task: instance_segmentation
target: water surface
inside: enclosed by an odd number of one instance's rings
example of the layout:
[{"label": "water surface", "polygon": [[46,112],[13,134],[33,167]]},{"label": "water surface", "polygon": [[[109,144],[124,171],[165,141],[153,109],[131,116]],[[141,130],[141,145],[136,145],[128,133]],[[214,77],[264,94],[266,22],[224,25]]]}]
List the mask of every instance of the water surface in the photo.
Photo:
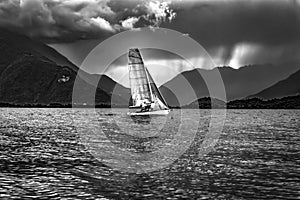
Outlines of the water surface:
[{"label": "water surface", "polygon": [[[91,118],[92,109],[40,109],[2,108],[0,112],[0,198],[43,199],[148,199],[285,199],[295,199],[300,197],[300,160],[299,156],[300,142],[299,110],[228,110],[225,125],[216,145],[210,153],[204,156],[199,152],[208,129],[211,110],[200,110],[200,118],[197,110],[187,110],[189,114],[180,119],[180,110],[175,110],[169,118],[139,120],[133,123],[131,119],[127,117],[124,110],[97,109],[97,119]],[[119,158],[115,152],[100,159],[103,154],[92,154],[90,146],[85,146],[87,141],[93,141],[105,149],[115,146],[133,154],[142,155],[159,150],[166,145],[171,144],[184,121],[192,127],[183,127],[183,136],[188,137],[190,132],[195,131],[197,133],[183,155],[170,165],[162,169],[144,174],[138,174],[121,171],[111,167]],[[97,130],[101,129],[104,134],[96,137],[90,137],[88,132],[82,131],[92,129]]]}]

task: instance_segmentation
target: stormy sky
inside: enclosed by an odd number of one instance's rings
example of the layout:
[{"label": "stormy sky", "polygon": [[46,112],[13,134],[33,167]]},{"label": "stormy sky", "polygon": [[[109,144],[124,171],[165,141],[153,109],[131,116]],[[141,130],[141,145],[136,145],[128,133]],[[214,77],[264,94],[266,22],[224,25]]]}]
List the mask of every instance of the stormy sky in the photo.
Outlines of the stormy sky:
[{"label": "stormy sky", "polygon": [[113,0],[0,0],[0,26],[26,35],[34,39],[42,41],[55,48],[79,66],[89,51],[102,41],[114,35],[127,30],[137,30],[142,27],[161,27],[175,30],[187,35],[203,46],[209,53],[217,65],[229,65],[235,68],[248,64],[263,63],[276,63],[288,61],[300,58],[300,0],[200,0],[196,1],[184,0],[141,0],[137,1]]}]

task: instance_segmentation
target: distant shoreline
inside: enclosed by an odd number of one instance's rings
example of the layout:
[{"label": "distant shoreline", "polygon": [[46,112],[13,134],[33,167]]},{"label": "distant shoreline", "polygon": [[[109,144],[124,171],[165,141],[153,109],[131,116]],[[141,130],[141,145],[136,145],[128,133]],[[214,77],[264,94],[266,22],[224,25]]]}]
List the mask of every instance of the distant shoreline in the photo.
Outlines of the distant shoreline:
[{"label": "distant shoreline", "polygon": [[[101,104],[93,106],[94,105],[82,105],[64,104],[57,103],[43,104],[30,104],[28,103],[24,104],[0,103],[0,108],[111,108],[111,105],[109,104]],[[124,106],[116,106],[114,107],[127,108]]]},{"label": "distant shoreline", "polygon": [[[231,101],[226,103],[220,100],[207,97],[198,99],[198,100],[190,104],[181,107],[177,106],[170,106],[171,109],[212,109],[210,108],[217,109],[252,109],[300,109],[300,95],[295,96],[285,97],[282,98],[267,100],[256,98],[237,100]],[[112,108],[110,107],[117,108],[128,108],[128,105],[113,105],[106,103],[102,103],[94,105],[73,104],[69,103],[50,103],[46,104],[38,103],[0,103],[0,108]],[[213,107],[211,106],[213,101]]]}]

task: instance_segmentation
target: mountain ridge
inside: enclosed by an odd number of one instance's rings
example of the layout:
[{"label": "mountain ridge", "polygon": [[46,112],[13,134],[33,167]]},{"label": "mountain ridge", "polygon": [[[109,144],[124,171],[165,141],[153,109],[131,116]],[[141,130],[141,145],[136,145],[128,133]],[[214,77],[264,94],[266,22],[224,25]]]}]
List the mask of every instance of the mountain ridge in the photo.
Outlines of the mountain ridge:
[{"label": "mountain ridge", "polygon": [[300,94],[300,87],[297,83],[299,82],[300,78],[300,70],[298,70],[298,71],[292,74],[287,78],[279,81],[273,85],[263,90],[256,94],[252,95],[251,95],[247,98],[259,97],[257,98],[266,99],[281,98],[281,97],[297,95]]},{"label": "mountain ridge", "polygon": [[61,66],[67,66],[71,68],[76,71],[78,70],[78,67],[69,60],[54,49],[43,43],[38,41],[33,40],[28,37],[27,36],[12,32],[3,28],[0,28],[0,48],[1,52],[6,56],[6,60],[11,63],[11,59],[14,59],[14,56],[11,56],[3,53],[7,52],[5,51],[14,52],[18,52],[18,55],[25,53],[29,53],[33,55],[42,56],[43,56]]},{"label": "mountain ridge", "polygon": [[[130,90],[121,85],[105,74],[90,74],[80,69],[72,63],[65,57],[52,48],[40,42],[31,40],[30,38],[0,29],[0,102],[33,103],[43,103],[47,104],[56,103],[71,103],[74,83],[76,77],[82,85],[82,96],[86,95],[91,98],[90,101],[94,101],[99,104],[104,104],[109,105],[115,103],[120,104],[124,104],[128,103],[130,96]],[[219,71],[223,79],[228,100],[240,99],[259,92],[275,84],[280,80],[283,80],[300,69],[299,60],[274,65],[270,64],[260,65],[249,65],[236,69],[227,66],[217,67],[211,70],[200,69],[198,68],[188,71],[183,72],[172,79],[160,87],[162,93],[166,100],[170,106],[176,106],[180,105],[177,95],[188,97],[191,90],[187,90],[181,85],[182,81],[188,81],[192,89],[195,93],[195,99],[183,99],[185,105],[190,103],[199,98],[209,96],[209,91],[202,76],[212,77],[212,72]],[[90,90],[96,91],[95,99],[89,93]],[[116,102],[111,102],[113,96]],[[38,52],[39,48],[43,51]]]},{"label": "mountain ridge", "polygon": [[[118,95],[117,103],[122,103],[127,102],[128,94],[126,97],[127,90],[105,75],[91,75],[81,70],[62,55],[52,48],[40,42],[32,40],[25,36],[0,29],[0,102],[5,103],[32,104],[49,104],[53,103],[68,104],[72,102],[75,79],[79,84],[80,89],[83,89],[81,95],[87,97],[79,99],[83,101],[90,97],[89,101],[92,101],[97,104],[100,103],[109,104],[113,95],[112,89],[118,87],[119,91],[123,91],[124,96]],[[96,92],[96,94],[89,94],[92,92]]]},{"label": "mountain ridge", "polygon": [[[199,68],[183,72],[171,80],[161,86],[160,89],[167,101],[173,106],[178,106],[178,101],[175,94],[186,97],[185,102],[187,105],[196,99],[189,99],[188,96],[191,91],[186,88],[180,87],[184,82],[188,82],[195,93],[195,94],[198,99],[203,97],[210,96],[208,88],[202,76],[206,76],[207,79],[213,79],[217,69],[219,71],[223,81],[228,101],[245,98],[252,94],[259,92],[271,86],[280,80],[286,78],[293,73],[300,69],[300,60],[296,60],[292,61],[274,65],[270,64],[264,65],[249,65],[242,67],[239,69],[234,69],[230,67],[219,67],[211,70],[199,69]],[[213,98],[223,99],[219,95]]]}]

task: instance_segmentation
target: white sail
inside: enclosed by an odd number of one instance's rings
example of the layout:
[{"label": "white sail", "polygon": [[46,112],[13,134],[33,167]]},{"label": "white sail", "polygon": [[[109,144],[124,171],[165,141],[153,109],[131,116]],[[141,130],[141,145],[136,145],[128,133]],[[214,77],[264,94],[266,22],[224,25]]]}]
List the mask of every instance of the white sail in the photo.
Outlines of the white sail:
[{"label": "white sail", "polygon": [[147,101],[152,102],[152,95],[150,89],[149,83],[144,64],[142,58],[138,49],[131,49],[130,48],[128,56],[129,60],[128,66],[129,64],[129,78],[131,91],[132,103],[132,107],[140,107],[142,103],[145,100],[149,100]]},{"label": "white sail", "polygon": [[[150,113],[156,114],[154,113],[161,114],[169,114],[169,109],[165,100],[161,94],[154,81],[148,70],[144,65],[143,60],[140,53],[138,49],[130,49],[128,55],[129,61],[128,66],[129,64],[129,78],[131,91],[132,101],[132,107],[136,108],[140,107],[143,108],[143,105],[145,105],[145,101],[150,108],[141,111],[137,113],[132,113],[129,115],[139,115],[139,113],[147,113],[152,114]],[[158,112],[162,110],[164,112]]]}]

